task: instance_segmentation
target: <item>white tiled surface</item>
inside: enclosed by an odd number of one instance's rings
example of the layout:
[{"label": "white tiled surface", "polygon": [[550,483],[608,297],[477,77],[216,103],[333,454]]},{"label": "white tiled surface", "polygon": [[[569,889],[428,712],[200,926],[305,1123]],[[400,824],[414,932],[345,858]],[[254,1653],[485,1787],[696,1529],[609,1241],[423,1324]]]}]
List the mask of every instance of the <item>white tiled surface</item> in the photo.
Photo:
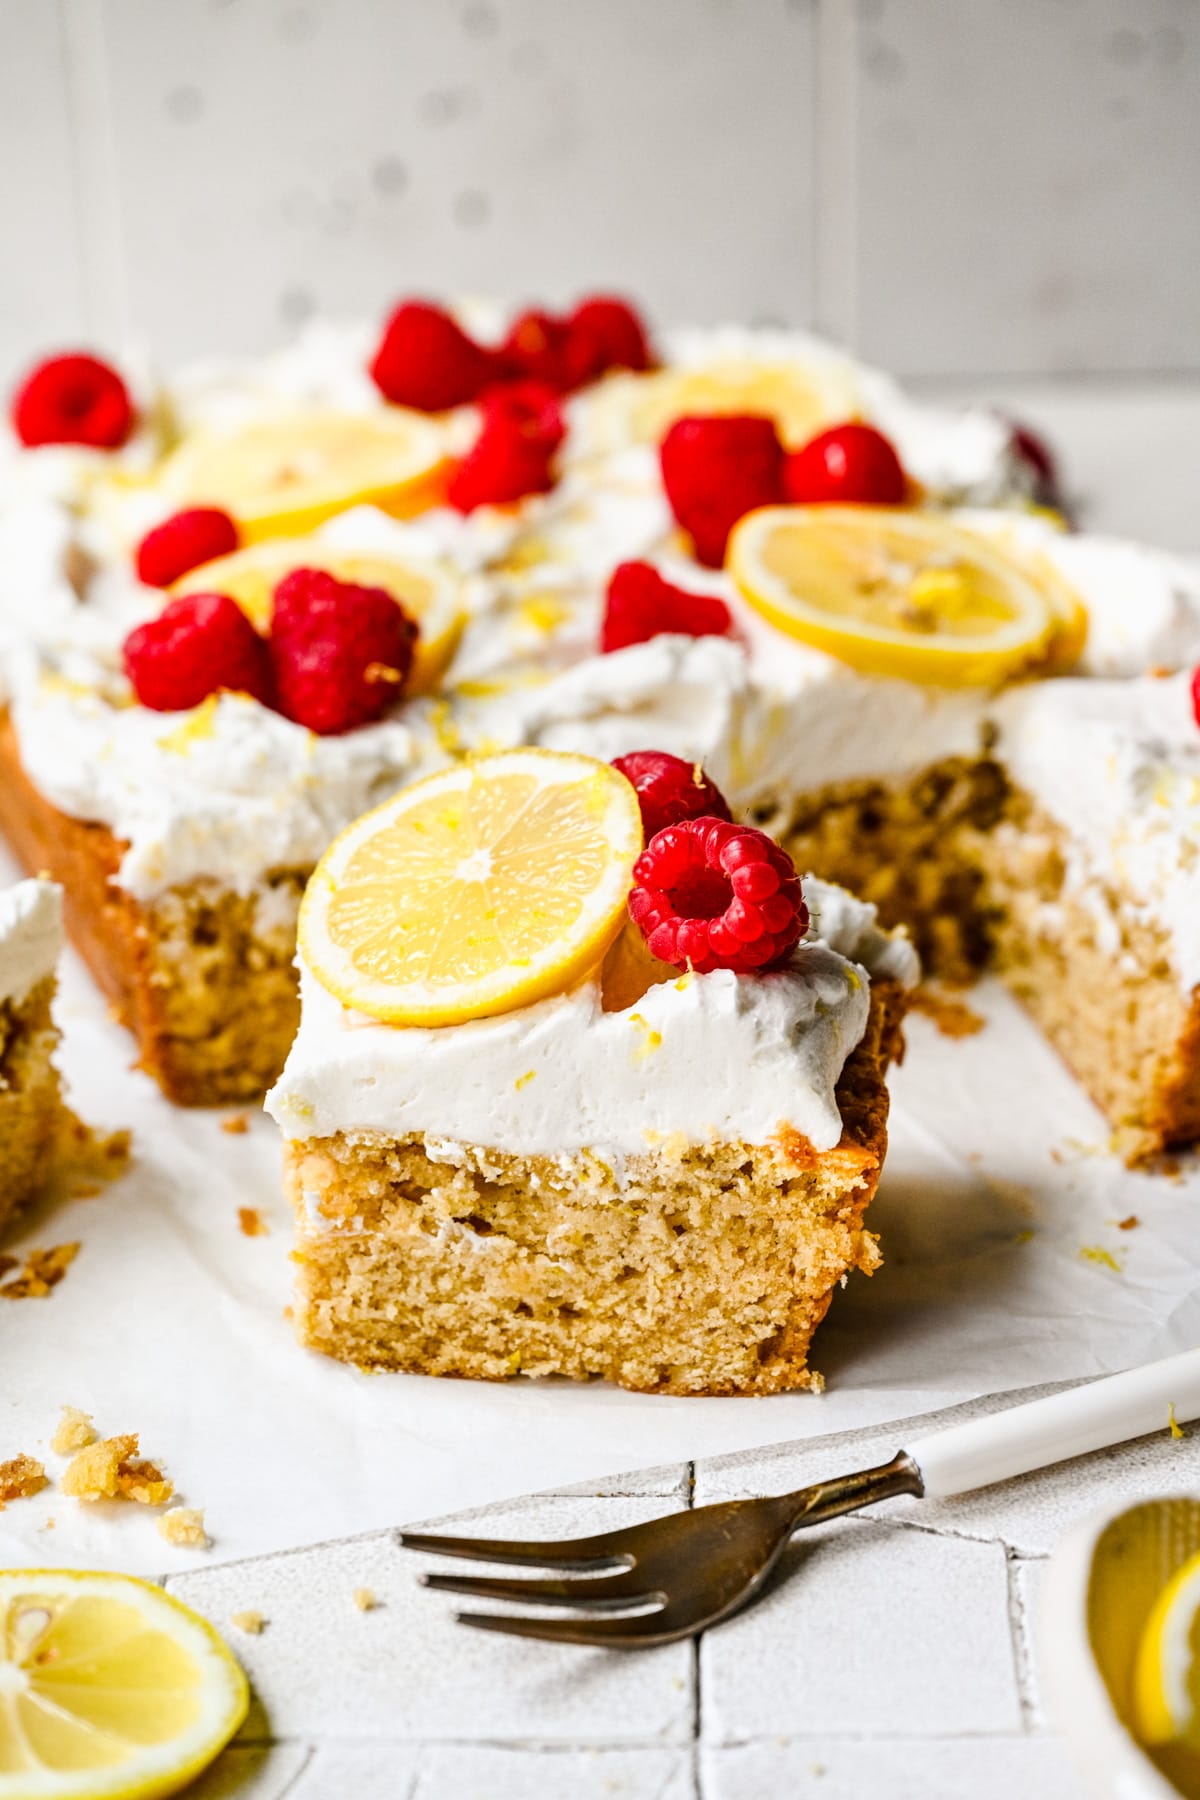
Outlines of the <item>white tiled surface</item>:
[{"label": "white tiled surface", "polygon": [[1183,372],[1200,370],[1200,218],[1192,179],[1200,152],[1200,12],[1187,0],[671,0],[12,0],[4,0],[0,88],[0,219],[6,280],[0,285],[0,383],[36,349],[81,334],[109,344],[139,332],[162,354],[261,348],[315,307],[379,313],[401,291],[465,288],[553,300],[596,284],[632,286],[660,318],[766,317],[821,325],[907,373]]},{"label": "white tiled surface", "polygon": [[[223,1628],[250,1673],[256,1702],[242,1737],[195,1791],[204,1800],[524,1800],[876,1800],[1087,1800],[1042,1707],[1036,1614],[1048,1549],[1070,1522],[1099,1507],[1153,1492],[1200,1490],[1200,1430],[1179,1441],[1161,1436],[950,1503],[895,1502],[799,1537],[766,1597],[699,1643],[625,1655],[487,1638],[452,1623],[455,1601],[416,1585],[428,1560],[403,1551],[390,1533],[172,1577],[168,1587]],[[877,1462],[917,1434],[1031,1395],[988,1400],[901,1426],[702,1463],[584,1492],[483,1509],[442,1524],[471,1533],[557,1537],[589,1533],[719,1497],[783,1490],[826,1474]],[[261,1636],[239,1634],[230,1617],[251,1608],[268,1620]],[[380,1604],[365,1614],[353,1605],[354,1588],[370,1587]]]}]

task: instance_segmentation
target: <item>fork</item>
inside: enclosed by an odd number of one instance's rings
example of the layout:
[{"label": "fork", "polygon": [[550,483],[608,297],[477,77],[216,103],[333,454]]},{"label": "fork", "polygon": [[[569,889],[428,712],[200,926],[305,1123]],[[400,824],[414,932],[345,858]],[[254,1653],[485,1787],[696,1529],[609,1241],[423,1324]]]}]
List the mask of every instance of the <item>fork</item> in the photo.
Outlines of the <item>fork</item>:
[{"label": "fork", "polygon": [[486,1601],[523,1602],[542,1608],[564,1607],[584,1616],[566,1619],[470,1612],[455,1615],[465,1625],[515,1636],[618,1649],[653,1647],[691,1636],[725,1619],[759,1593],[794,1533],[896,1496],[939,1499],[961,1494],[1200,1416],[1200,1350],[1193,1350],[919,1438],[883,1465],[822,1481],[785,1495],[723,1502],[659,1517],[645,1523],[584,1538],[553,1541],[498,1540],[403,1531],[398,1541],[409,1550],[482,1562],[566,1571],[553,1577],[519,1578],[430,1573],[422,1581],[431,1589]]}]

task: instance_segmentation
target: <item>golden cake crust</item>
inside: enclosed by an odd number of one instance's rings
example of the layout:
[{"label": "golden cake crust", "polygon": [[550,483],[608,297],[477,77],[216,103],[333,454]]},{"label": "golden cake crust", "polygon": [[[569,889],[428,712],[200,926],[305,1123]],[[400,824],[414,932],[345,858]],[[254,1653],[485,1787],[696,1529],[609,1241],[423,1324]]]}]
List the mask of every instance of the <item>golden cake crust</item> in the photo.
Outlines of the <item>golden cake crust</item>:
[{"label": "golden cake crust", "polygon": [[[298,984],[293,964],[294,934],[287,928],[266,937],[256,927],[253,900],[207,882],[171,889],[149,906],[116,884],[125,846],[105,824],[75,819],[56,808],[37,789],[23,768],[13,722],[6,716],[0,720],[0,827],[30,873],[47,873],[63,885],[66,929],[119,1018],[137,1038],[140,1064],[173,1102],[191,1105],[218,1105],[260,1099],[282,1069],[299,1019]],[[270,878],[297,905],[308,870],[285,870]]]}]

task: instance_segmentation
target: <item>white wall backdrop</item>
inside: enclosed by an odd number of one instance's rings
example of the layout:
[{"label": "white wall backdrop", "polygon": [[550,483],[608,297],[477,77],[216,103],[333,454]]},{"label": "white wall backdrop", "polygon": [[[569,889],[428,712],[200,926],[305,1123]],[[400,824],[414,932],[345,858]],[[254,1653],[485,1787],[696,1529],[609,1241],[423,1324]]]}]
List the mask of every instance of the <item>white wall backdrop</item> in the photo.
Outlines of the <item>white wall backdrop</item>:
[{"label": "white wall backdrop", "polygon": [[659,318],[780,320],[821,325],[904,372],[937,375],[1200,371],[1200,4],[1195,0],[0,0],[0,377],[44,345],[141,339],[170,359],[212,348],[265,348],[313,310],[378,313],[402,291],[476,291],[559,301],[597,284],[636,291]]}]

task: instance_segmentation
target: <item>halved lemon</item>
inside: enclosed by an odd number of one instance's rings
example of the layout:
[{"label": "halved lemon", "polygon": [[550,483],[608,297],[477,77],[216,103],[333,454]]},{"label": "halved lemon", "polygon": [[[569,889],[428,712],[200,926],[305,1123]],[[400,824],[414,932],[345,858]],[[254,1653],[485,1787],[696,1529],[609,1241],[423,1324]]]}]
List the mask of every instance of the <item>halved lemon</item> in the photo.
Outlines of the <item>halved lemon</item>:
[{"label": "halved lemon", "polygon": [[208,1622],[155,1586],[123,1575],[69,1571],[0,1571],[0,1800],[149,1800],[176,1793],[199,1774],[231,1738],[247,1715],[249,1694],[245,1675]]},{"label": "halved lemon", "polygon": [[371,504],[398,517],[413,516],[442,499],[449,465],[442,428],[422,415],[396,407],[374,415],[312,411],[255,420],[229,431],[200,430],[185,438],[160,466],[157,485],[178,504],[221,506],[234,517],[246,542],[302,533],[355,504]]},{"label": "halved lemon", "polygon": [[298,922],[301,953],[316,976],[344,1005],[392,1024],[439,1026],[508,1011],[565,989],[600,961],[625,918],[632,866],[644,843],[637,797],[631,785],[609,765],[586,756],[537,748],[498,752],[424,778],[354,824],[326,852],[307,887]]},{"label": "halved lemon", "polygon": [[686,416],[757,414],[774,418],[786,446],[797,449],[829,424],[854,414],[860,403],[854,383],[839,363],[726,356],[695,367],[676,367],[644,375],[617,376],[602,384],[588,401],[590,428],[599,448],[614,447],[619,440],[658,444],[675,421]]},{"label": "halved lemon", "polygon": [[435,690],[457,647],[465,621],[458,579],[448,570],[433,564],[382,554],[328,549],[311,537],[257,543],[189,571],[171,588],[172,595],[218,591],[235,599],[258,629],[265,631],[270,624],[275,586],[294,568],[312,568],[325,571],[340,581],[385,588],[417,622],[421,630],[407,693],[426,693]]},{"label": "halved lemon", "polygon": [[782,631],[866,673],[950,686],[994,685],[1048,658],[1064,620],[1047,595],[1046,577],[1035,579],[1020,561],[942,515],[907,509],[823,506],[762,508],[741,520],[731,536],[726,565],[749,604]]},{"label": "halved lemon", "polygon": [[1139,1739],[1148,1745],[1183,1743],[1200,1752],[1200,1552],[1183,1563],[1159,1595],[1143,1629],[1135,1663],[1133,1685],[1134,1722]]}]

